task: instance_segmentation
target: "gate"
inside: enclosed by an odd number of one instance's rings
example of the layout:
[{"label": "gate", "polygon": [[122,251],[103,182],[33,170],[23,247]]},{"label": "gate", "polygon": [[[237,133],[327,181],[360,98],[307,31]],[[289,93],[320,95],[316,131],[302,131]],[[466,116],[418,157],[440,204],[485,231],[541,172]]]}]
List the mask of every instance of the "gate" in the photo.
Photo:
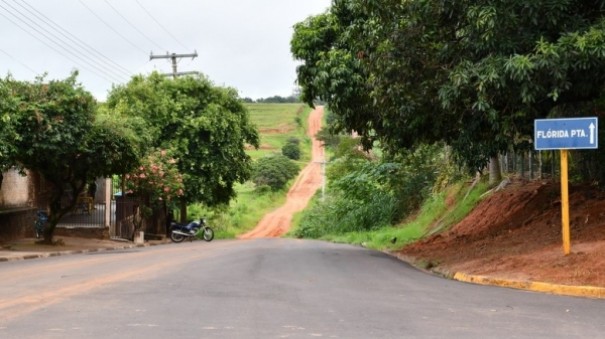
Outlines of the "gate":
[{"label": "gate", "polygon": [[[92,189],[86,189],[77,199],[77,203],[74,210],[65,215],[57,225],[58,228],[73,229],[104,229],[107,224],[106,215],[107,204],[104,192],[106,183],[105,179],[100,179],[88,185]],[[67,204],[70,197],[70,192],[67,192],[65,198]]]},{"label": "gate", "polygon": [[135,222],[140,221],[139,206],[140,202],[138,198],[124,194],[120,189],[118,180],[112,180],[111,210],[110,213],[111,217],[110,228],[110,238],[116,240],[134,240]]}]

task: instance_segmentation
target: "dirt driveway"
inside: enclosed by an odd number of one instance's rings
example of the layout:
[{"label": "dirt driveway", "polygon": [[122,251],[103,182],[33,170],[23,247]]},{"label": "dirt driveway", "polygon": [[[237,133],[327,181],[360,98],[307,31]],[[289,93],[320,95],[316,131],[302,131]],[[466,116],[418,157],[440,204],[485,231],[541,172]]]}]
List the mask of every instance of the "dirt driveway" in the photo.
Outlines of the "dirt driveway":
[{"label": "dirt driveway", "polygon": [[309,128],[307,133],[312,139],[312,160],[300,173],[287,195],[286,203],[277,209],[265,215],[253,230],[238,237],[242,239],[279,237],[286,233],[290,228],[293,215],[305,208],[311,198],[322,185],[321,164],[324,160],[324,150],[319,140],[314,137],[321,127],[321,122],[324,110],[323,106],[319,106],[310,113],[308,122]]}]

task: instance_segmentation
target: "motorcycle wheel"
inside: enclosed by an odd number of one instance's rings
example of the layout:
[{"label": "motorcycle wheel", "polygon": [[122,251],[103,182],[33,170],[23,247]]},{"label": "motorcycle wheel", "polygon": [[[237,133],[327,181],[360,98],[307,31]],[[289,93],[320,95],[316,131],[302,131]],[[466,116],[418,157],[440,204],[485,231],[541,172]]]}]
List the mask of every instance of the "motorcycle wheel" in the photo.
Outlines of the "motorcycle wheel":
[{"label": "motorcycle wheel", "polygon": [[173,232],[171,232],[170,237],[173,242],[178,243],[182,242],[183,241],[185,237],[182,235],[177,234]]},{"label": "motorcycle wheel", "polygon": [[209,227],[205,227],[203,231],[203,239],[208,242],[212,241],[214,237],[214,231]]}]

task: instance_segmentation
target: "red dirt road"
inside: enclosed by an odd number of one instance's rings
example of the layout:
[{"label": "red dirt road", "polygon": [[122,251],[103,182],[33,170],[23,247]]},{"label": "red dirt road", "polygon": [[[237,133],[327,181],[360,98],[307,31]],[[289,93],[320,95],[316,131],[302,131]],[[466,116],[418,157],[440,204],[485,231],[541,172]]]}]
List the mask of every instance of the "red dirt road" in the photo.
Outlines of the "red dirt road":
[{"label": "red dirt road", "polygon": [[290,229],[293,214],[302,210],[306,207],[311,198],[322,185],[321,164],[324,160],[324,150],[321,144],[314,136],[320,130],[323,113],[323,106],[318,106],[315,110],[311,112],[308,121],[309,129],[307,133],[312,139],[312,161],[302,170],[288,193],[285,204],[277,209],[265,215],[253,230],[238,237],[242,239],[280,237]]}]

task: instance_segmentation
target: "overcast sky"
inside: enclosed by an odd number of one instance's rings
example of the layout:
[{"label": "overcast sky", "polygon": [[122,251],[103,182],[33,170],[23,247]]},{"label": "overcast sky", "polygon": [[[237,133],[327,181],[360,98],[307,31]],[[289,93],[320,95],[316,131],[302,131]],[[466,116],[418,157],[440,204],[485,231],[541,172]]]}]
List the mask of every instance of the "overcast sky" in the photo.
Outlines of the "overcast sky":
[{"label": "overcast sky", "polygon": [[197,58],[181,58],[178,63],[178,71],[198,71],[207,75],[216,85],[236,88],[241,96],[256,99],[275,95],[288,96],[294,91],[296,63],[291,56],[289,43],[293,32],[292,26],[310,16],[322,13],[331,5],[329,0],[0,0],[0,72],[3,77],[9,73],[18,80],[32,80],[38,75],[46,72],[49,79],[64,79],[74,68],[79,70],[79,82],[99,100],[104,100],[112,85],[126,83],[133,74],[146,74],[154,70],[164,73],[172,72],[170,59],[150,59],[150,55],[165,55],[169,53],[190,54],[197,50]]}]

